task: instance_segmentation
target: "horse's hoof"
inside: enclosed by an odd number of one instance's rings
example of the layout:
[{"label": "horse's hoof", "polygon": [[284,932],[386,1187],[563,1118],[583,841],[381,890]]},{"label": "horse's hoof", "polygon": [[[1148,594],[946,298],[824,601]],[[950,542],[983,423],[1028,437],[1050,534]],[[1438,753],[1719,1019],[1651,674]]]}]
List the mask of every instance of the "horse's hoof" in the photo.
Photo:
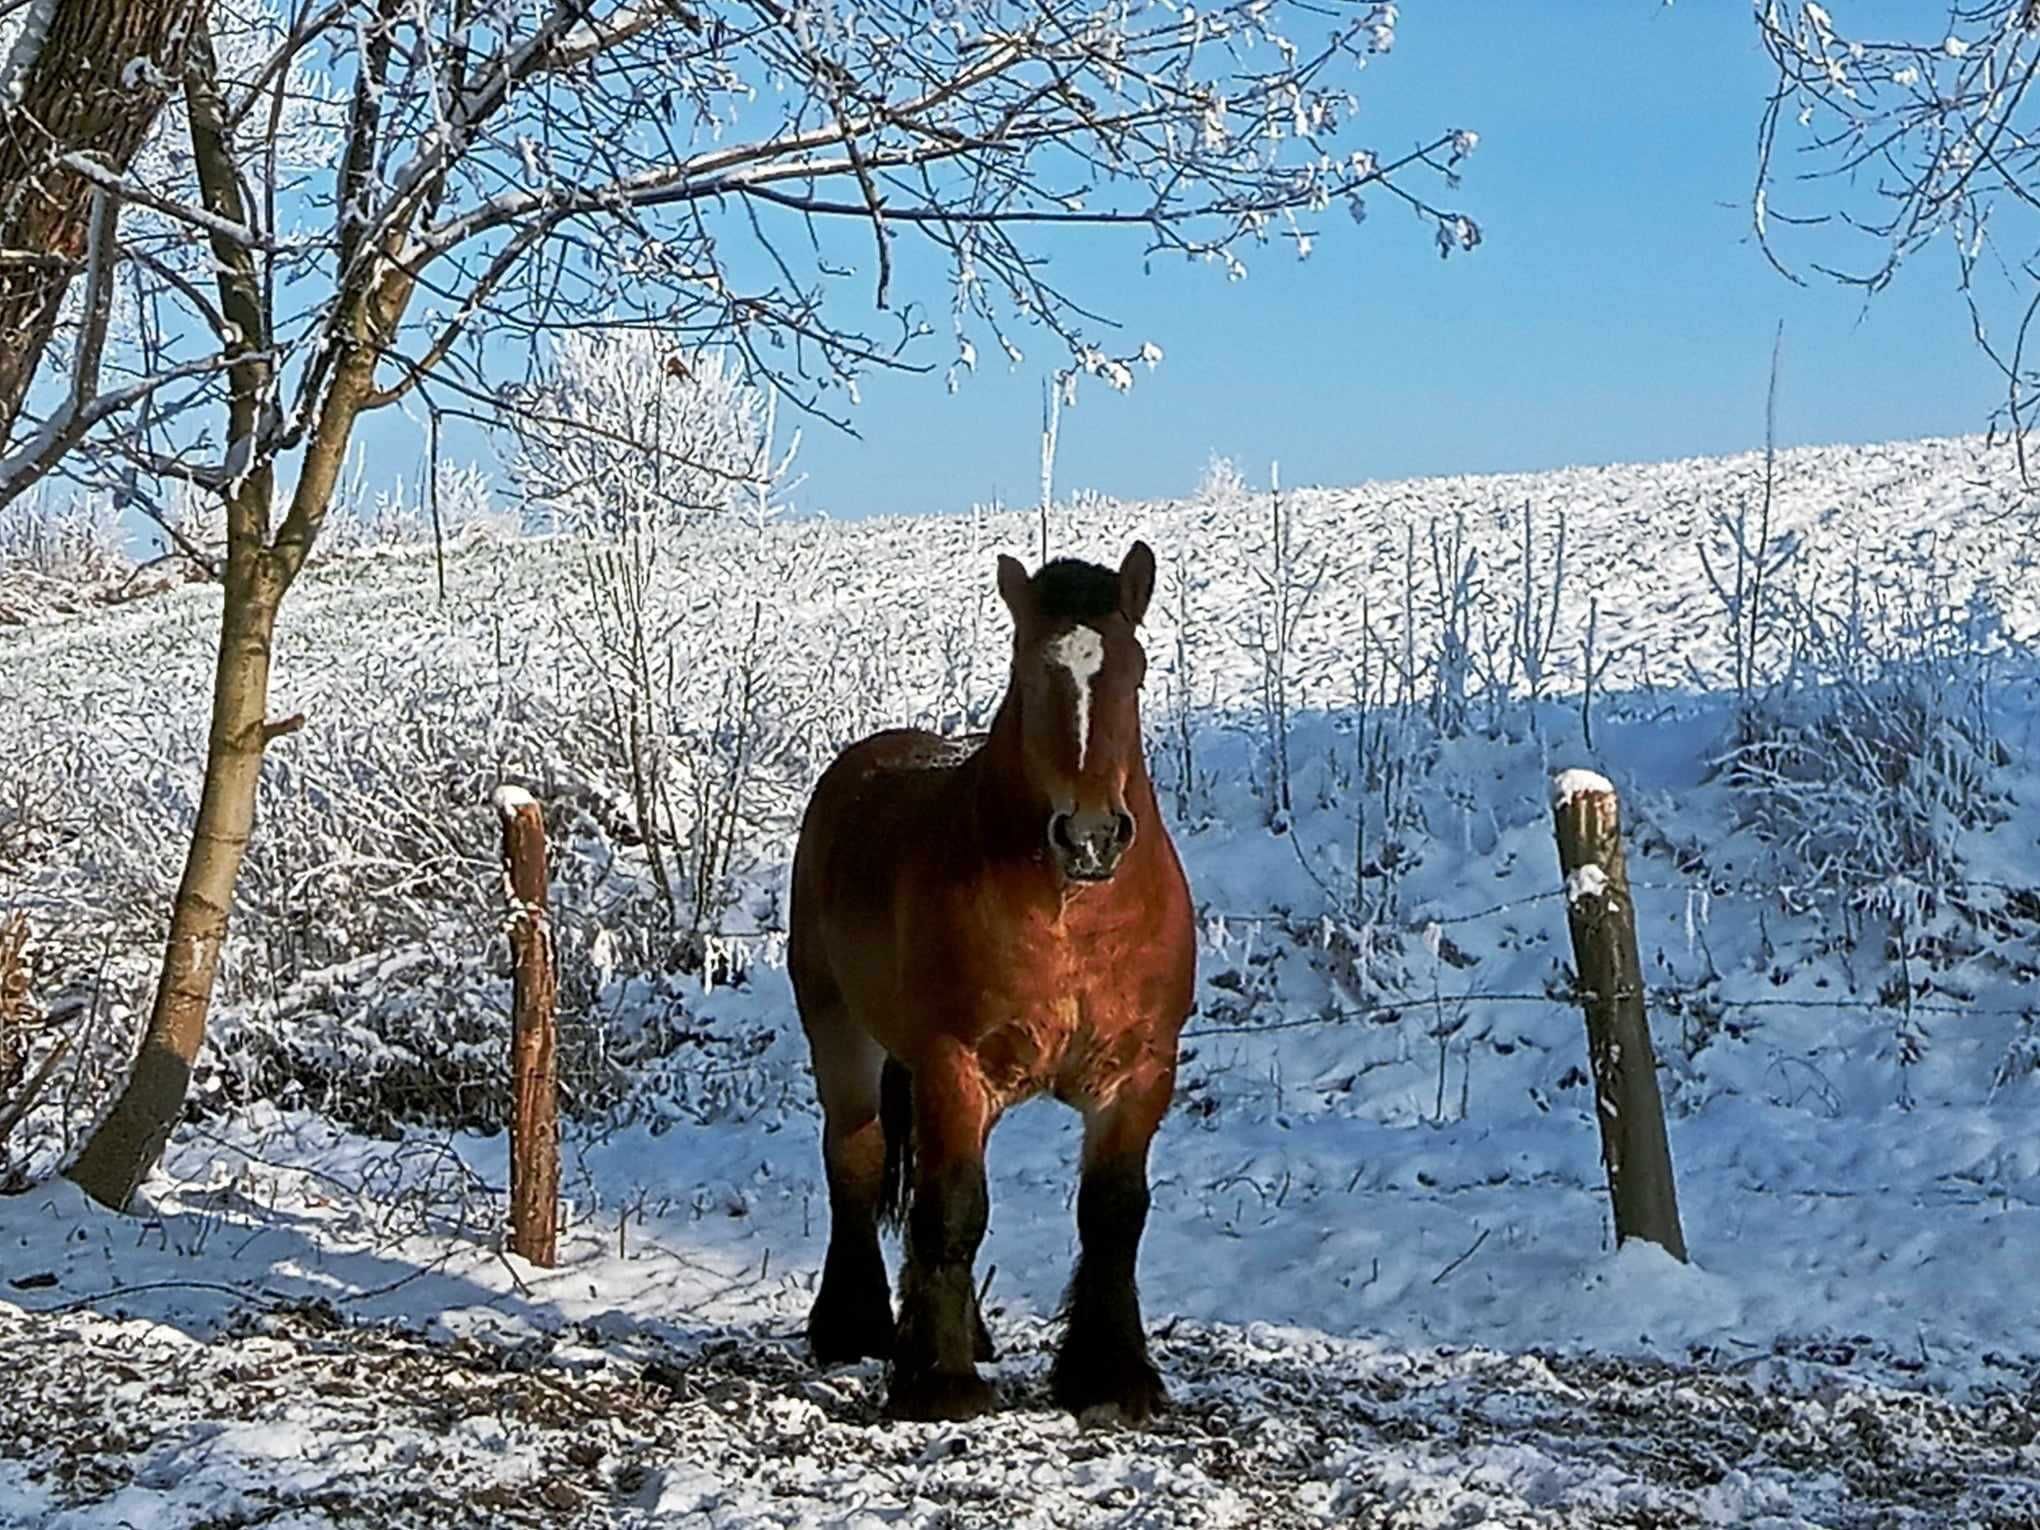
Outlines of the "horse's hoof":
[{"label": "horse's hoof", "polygon": [[825,1296],[818,1299],[810,1314],[807,1331],[810,1350],[817,1364],[824,1367],[852,1363],[865,1358],[889,1359],[894,1351],[896,1328],[888,1299],[866,1304],[861,1314],[848,1302],[832,1302]]},{"label": "horse's hoof", "polygon": [[991,1385],[973,1371],[960,1373],[932,1372],[893,1377],[885,1407],[885,1415],[893,1420],[927,1422],[967,1420],[991,1410],[997,1397]]},{"label": "horse's hoof", "polygon": [[1139,1427],[1169,1407],[1168,1392],[1157,1370],[1144,1356],[1118,1357],[1077,1357],[1066,1348],[1058,1357],[1050,1377],[1054,1402],[1076,1416],[1082,1427]]}]

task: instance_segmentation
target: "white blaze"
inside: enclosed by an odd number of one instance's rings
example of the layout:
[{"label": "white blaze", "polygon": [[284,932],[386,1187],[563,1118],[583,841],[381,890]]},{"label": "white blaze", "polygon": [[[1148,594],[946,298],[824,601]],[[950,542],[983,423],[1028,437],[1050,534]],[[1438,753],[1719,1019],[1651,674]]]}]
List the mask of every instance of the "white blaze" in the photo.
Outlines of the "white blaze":
[{"label": "white blaze", "polygon": [[1094,629],[1079,625],[1050,642],[1046,649],[1048,658],[1065,669],[1072,677],[1075,697],[1075,722],[1078,770],[1082,769],[1087,751],[1092,683],[1102,667],[1104,656],[1103,637]]}]

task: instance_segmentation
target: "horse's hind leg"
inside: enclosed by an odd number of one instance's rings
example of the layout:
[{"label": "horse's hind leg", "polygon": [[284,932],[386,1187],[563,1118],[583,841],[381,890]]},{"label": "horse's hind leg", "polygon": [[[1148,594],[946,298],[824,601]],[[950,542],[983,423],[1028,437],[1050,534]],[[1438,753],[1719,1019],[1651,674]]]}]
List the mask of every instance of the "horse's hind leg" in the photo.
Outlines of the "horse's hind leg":
[{"label": "horse's hind leg", "polygon": [[985,1340],[973,1278],[973,1263],[987,1224],[989,1207],[983,1152],[993,1112],[974,1058],[961,1046],[942,1044],[915,1061],[912,1092],[916,1163],[901,1285],[901,1311],[886,1411],[895,1418],[946,1421],[971,1417],[991,1407],[995,1395],[974,1367]]},{"label": "horse's hind leg", "polygon": [[824,1111],[823,1148],[830,1203],[830,1235],[821,1284],[808,1321],[808,1339],[817,1362],[826,1365],[892,1354],[894,1326],[889,1286],[878,1234],[878,1212],[884,1175],[885,1145],[880,1116],[880,1071],[886,1054],[851,1022],[838,1004],[811,1016],[803,1004],[818,1091]]},{"label": "horse's hind leg", "polygon": [[1054,1401],[1081,1417],[1094,1412],[1136,1425],[1167,1405],[1166,1390],[1148,1355],[1135,1276],[1138,1248],[1150,1203],[1146,1166],[1151,1139],[1170,1098],[1170,1078],[1130,1082],[1108,1106],[1085,1108],[1086,1129],[1078,1203],[1080,1257],[1065,1301],[1067,1328],[1050,1373]]}]

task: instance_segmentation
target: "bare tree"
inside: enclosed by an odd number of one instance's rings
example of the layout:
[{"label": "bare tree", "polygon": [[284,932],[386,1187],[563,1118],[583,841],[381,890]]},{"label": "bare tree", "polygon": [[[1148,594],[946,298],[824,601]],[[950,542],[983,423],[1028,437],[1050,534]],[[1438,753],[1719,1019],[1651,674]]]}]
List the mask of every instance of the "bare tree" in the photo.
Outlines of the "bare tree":
[{"label": "bare tree", "polygon": [[[565,628],[600,681],[612,747],[628,772],[637,830],[669,924],[688,919],[697,940],[717,916],[720,877],[703,869],[720,858],[702,850],[685,870],[674,848],[684,836],[674,785],[678,765],[700,763],[676,758],[675,692],[692,687],[696,665],[675,652],[669,637],[678,615],[663,608],[660,587],[689,571],[680,554],[692,531],[714,518],[738,517],[761,528],[777,515],[796,443],[774,456],[771,393],[751,386],[719,351],[676,352],[648,330],[574,330],[558,337],[542,379],[519,395],[510,424],[519,444],[510,474],[540,521],[578,532],[592,619],[565,618]],[[707,844],[697,811],[694,844]],[[697,791],[713,773],[693,771]]]},{"label": "bare tree", "polygon": [[[1232,0],[1207,10],[1095,2],[1044,10],[1003,0],[888,0],[851,10],[753,0],[710,14],[671,1],[557,0],[507,12],[459,0],[295,0],[254,47],[222,48],[216,22],[192,34],[180,65],[189,172],[149,183],[75,152],[58,161],[165,234],[121,245],[138,319],[106,361],[115,388],[140,389],[141,425],[110,430],[102,413],[57,459],[36,462],[144,499],[162,478],[199,485],[226,506],[223,610],[206,780],[153,1009],[129,1083],[70,1173],[100,1200],[124,1205],[167,1141],[204,1028],[265,746],[291,724],[267,717],[269,667],[279,609],[321,534],[358,420],[394,405],[498,425],[537,406],[520,374],[544,337],[594,325],[653,328],[675,347],[724,346],[796,408],[843,421],[868,370],[921,367],[933,326],[893,253],[904,236],[931,248],[958,347],[988,335],[1015,361],[1030,326],[1083,373],[1122,387],[1149,348],[1108,343],[1105,326],[1039,257],[1057,229],[1122,230],[1149,255],[1174,252],[1238,273],[1257,243],[1308,252],[1318,218],[1386,196],[1415,211],[1447,252],[1477,244],[1477,226],[1417,188],[1453,179],[1474,135],[1450,129],[1396,156],[1342,144],[1356,112],[1354,70],[1393,41],[1396,6],[1358,1]],[[331,137],[327,152],[282,152],[274,127],[295,110]],[[868,288],[843,281],[865,250]],[[180,256],[196,229],[209,258]]]},{"label": "bare tree", "polygon": [[1762,113],[1752,211],[1755,233],[1773,266],[1797,283],[1800,251],[1806,269],[1871,294],[1886,288],[1907,260],[1939,239],[1956,252],[1959,284],[1976,342],[2006,381],[2006,396],[1997,419],[2017,437],[2021,470],[2030,483],[2025,447],[2040,384],[2040,337],[2031,334],[2040,306],[2040,11],[2032,0],[1984,0],[1920,9],[1916,29],[1903,36],[1855,35],[1845,27],[1847,7],[1754,0],[1755,25],[1776,69],[1776,83]]}]

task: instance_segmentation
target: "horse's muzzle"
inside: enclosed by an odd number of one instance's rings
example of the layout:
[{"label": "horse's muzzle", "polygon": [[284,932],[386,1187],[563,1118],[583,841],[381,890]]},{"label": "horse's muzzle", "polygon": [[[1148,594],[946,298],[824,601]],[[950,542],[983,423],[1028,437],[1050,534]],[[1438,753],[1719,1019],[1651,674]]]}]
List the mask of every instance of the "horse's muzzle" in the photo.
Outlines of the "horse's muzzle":
[{"label": "horse's muzzle", "polygon": [[1074,882],[1102,883],[1112,877],[1135,836],[1135,822],[1131,815],[1122,810],[1096,812],[1082,811],[1053,814],[1048,825],[1048,843],[1065,878]]}]

